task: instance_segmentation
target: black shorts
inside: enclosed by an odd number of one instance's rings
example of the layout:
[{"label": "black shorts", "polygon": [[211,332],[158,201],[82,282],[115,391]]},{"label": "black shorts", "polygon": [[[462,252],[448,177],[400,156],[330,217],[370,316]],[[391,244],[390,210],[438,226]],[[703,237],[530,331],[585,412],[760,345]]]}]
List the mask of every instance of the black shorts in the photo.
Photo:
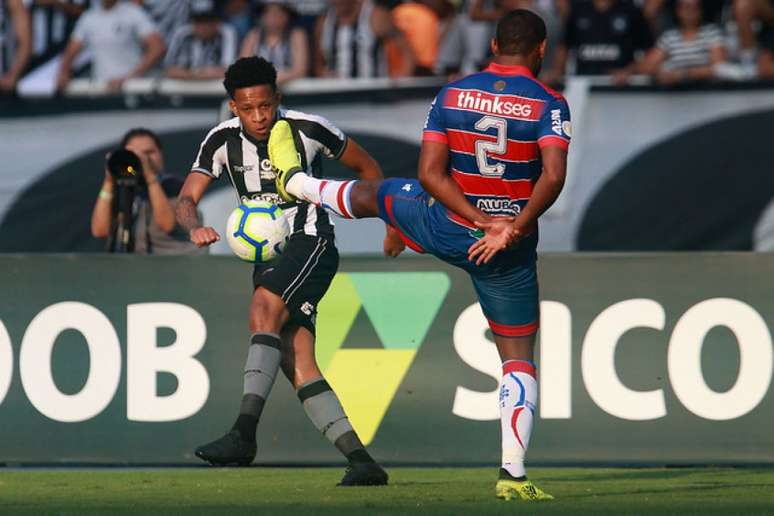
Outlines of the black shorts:
[{"label": "black shorts", "polygon": [[327,291],[338,269],[339,255],[332,238],[310,236],[303,234],[298,234],[291,237],[283,253],[276,261],[269,264],[256,264],[253,275],[254,288],[262,287],[281,297],[288,307],[291,323],[307,328],[314,336],[317,310],[319,302]]}]

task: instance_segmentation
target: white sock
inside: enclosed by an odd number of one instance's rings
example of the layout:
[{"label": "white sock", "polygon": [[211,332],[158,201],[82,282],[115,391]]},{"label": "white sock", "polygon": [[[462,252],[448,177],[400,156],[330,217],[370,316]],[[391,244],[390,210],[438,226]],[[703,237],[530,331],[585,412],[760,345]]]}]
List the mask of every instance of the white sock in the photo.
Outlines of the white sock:
[{"label": "white sock", "polygon": [[319,179],[311,177],[305,173],[298,172],[291,177],[286,186],[287,192],[299,199],[312,203],[345,218],[354,218],[350,202],[350,192],[356,181],[338,181]]},{"label": "white sock", "polygon": [[531,434],[538,393],[535,367],[530,361],[511,360],[503,363],[503,374],[500,386],[500,398],[502,449],[502,468],[515,477],[521,477],[526,475],[524,464],[525,456]]}]

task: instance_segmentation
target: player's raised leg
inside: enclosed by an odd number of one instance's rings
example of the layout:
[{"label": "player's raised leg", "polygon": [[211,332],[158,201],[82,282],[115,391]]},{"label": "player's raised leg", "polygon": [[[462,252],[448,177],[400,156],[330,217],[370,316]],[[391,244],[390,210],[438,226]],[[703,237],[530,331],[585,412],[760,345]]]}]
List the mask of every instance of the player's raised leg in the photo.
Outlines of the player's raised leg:
[{"label": "player's raised leg", "polygon": [[314,350],[314,338],[308,329],[296,326],[283,332],[282,370],[296,389],[298,397],[308,417],[325,438],[329,440],[349,462],[346,472],[339,485],[346,486],[385,485],[388,480],[388,475],[374,460],[367,451],[351,425],[338,397],[324,378],[316,362]]},{"label": "player's raised leg", "polygon": [[257,288],[254,293],[250,309],[250,328],[252,335],[244,370],[243,393],[238,416],[231,430],[222,437],[196,449],[195,454],[202,459],[214,465],[249,465],[256,455],[256,428],[280,367],[281,349],[280,329],[288,319],[289,315],[284,302],[279,296],[263,288]]},{"label": "player's raised leg", "polygon": [[301,165],[291,127],[292,121],[280,120],[273,126],[268,143],[269,156],[277,174],[276,184],[279,195],[288,201],[300,200],[312,203],[345,218],[359,218],[378,217],[377,193],[383,181],[351,180],[340,181],[315,178],[305,173]]}]

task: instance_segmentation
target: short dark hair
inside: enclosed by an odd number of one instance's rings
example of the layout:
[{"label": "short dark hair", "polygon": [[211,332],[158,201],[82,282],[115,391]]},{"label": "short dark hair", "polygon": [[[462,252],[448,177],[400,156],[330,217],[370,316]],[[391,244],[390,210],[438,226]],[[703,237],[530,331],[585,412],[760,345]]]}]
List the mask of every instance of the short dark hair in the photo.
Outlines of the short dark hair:
[{"label": "short dark hair", "polygon": [[160,139],[156,133],[149,129],[140,127],[141,128],[134,128],[125,133],[120,142],[120,147],[123,148],[129,143],[129,141],[136,137],[148,137],[152,139],[159,150],[163,149]]},{"label": "short dark hair", "polygon": [[234,99],[234,93],[236,89],[263,85],[269,85],[276,91],[277,72],[272,63],[261,57],[253,56],[239,59],[235,62],[227,69],[223,83],[226,90],[231,98]]},{"label": "short dark hair", "polygon": [[532,53],[546,38],[547,33],[545,24],[540,16],[531,11],[523,9],[517,9],[503,16],[498,22],[496,30],[496,39],[499,50],[501,54],[526,56]]}]

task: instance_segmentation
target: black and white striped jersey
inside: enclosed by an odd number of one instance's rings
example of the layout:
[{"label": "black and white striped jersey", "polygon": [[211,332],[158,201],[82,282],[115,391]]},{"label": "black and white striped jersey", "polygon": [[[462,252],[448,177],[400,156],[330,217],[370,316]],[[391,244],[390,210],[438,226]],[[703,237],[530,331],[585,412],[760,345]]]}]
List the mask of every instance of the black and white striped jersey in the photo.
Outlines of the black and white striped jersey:
[{"label": "black and white striped jersey", "polygon": [[694,38],[687,41],[679,29],[671,29],[666,31],[660,36],[656,46],[667,55],[663,66],[665,70],[674,70],[711,65],[711,52],[713,48],[723,45],[723,34],[719,27],[713,24],[702,25]]},{"label": "black and white striped jersey", "polygon": [[[33,67],[36,63],[41,63],[59,53],[64,49],[77,20],[77,16],[69,16],[61,9],[52,6],[34,5],[31,8],[32,38],[32,49]],[[65,4],[71,4],[85,8],[90,7],[90,0],[60,0]]]},{"label": "black and white striped jersey", "polygon": [[374,6],[373,0],[365,0],[362,4],[360,13],[354,24],[346,25],[340,25],[337,20],[335,7],[331,6],[325,16],[320,40],[321,50],[326,61],[328,68],[334,70],[339,78],[370,77],[387,76],[386,61],[381,40],[377,37],[372,28],[371,22]]},{"label": "black and white striped jersey", "polygon": [[191,9],[191,4],[192,0],[143,0],[142,4],[144,8],[149,14],[163,37],[167,45],[170,44],[173,34],[178,27],[189,22]]},{"label": "black and white striped jersey", "polygon": [[[283,210],[294,233],[302,233],[313,236],[333,237],[333,225],[326,211],[308,203],[286,203],[277,195],[275,181],[276,176],[268,156],[267,140],[256,140],[243,131],[239,118],[233,118],[220,124],[210,131],[202,143],[191,172],[202,173],[218,180],[225,172],[236,192],[238,203],[250,199],[266,200],[279,205]],[[347,138],[342,131],[322,117],[291,110],[279,109],[278,118],[292,120],[297,149],[302,149],[301,158],[304,169],[316,177],[322,177],[322,158],[339,159],[346,147]]]},{"label": "black and white striped jersey", "polygon": [[172,66],[192,70],[210,67],[227,67],[233,62],[237,52],[237,37],[235,29],[226,23],[221,23],[217,35],[210,40],[204,40],[196,36],[193,30],[193,25],[189,24],[179,27],[172,38],[164,63],[167,68]]}]

